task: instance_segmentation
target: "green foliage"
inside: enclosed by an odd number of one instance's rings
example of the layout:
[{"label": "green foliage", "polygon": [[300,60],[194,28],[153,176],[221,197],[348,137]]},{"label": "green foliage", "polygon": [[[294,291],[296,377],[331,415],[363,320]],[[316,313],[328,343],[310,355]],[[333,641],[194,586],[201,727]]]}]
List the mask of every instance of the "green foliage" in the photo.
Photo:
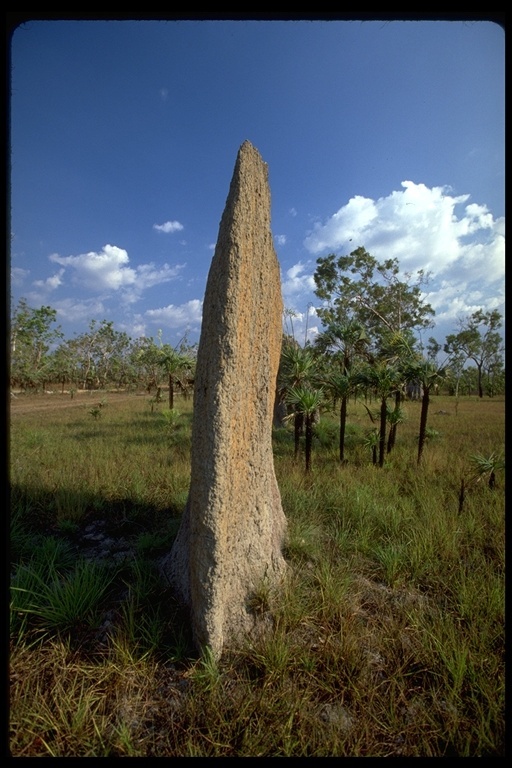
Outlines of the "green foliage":
[{"label": "green foliage", "polygon": [[57,312],[49,306],[43,306],[38,309],[29,307],[26,300],[22,298],[12,313],[10,328],[10,364],[11,386],[18,386],[24,389],[30,388],[37,389],[43,386],[45,382],[51,380],[51,374],[48,353],[52,344],[62,337],[60,327],[54,328]]},{"label": "green foliage", "polygon": [[56,561],[55,551],[37,556],[35,561],[18,567],[11,586],[12,594],[12,612],[20,614],[26,614],[36,619],[42,630],[61,632],[76,628],[83,622],[90,623],[96,620],[99,606],[113,578],[113,574],[108,573],[104,566],[83,560],[79,560],[73,569],[69,570]]},{"label": "green foliage", "polygon": [[360,246],[347,256],[337,256],[333,254],[317,259],[317,268],[314,275],[317,296],[324,302],[324,306],[316,310],[326,326],[336,323],[356,322],[363,328],[371,345],[377,350],[384,346],[386,335],[390,332],[407,332],[430,327],[434,309],[422,299],[423,288],[429,277],[420,269],[416,274],[414,283],[411,275],[406,275],[406,280],[401,280],[398,259],[389,259],[381,263]]},{"label": "green foliage", "polygon": [[478,380],[477,384],[479,397],[483,397],[483,388],[484,376],[487,372],[488,380],[492,381],[491,373],[499,372],[502,367],[503,353],[503,343],[502,338],[498,330],[502,325],[500,313],[496,310],[485,312],[481,308],[461,323],[461,330],[456,334],[451,334],[447,336],[444,349],[455,361],[459,361],[463,365],[468,360],[472,360],[476,366]]}]

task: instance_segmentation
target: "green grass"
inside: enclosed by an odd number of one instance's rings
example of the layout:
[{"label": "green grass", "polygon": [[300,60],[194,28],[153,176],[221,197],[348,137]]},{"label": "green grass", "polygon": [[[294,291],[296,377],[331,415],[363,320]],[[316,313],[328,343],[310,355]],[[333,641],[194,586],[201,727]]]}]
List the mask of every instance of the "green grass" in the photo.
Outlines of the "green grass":
[{"label": "green grass", "polygon": [[[262,584],[253,596],[254,610],[267,617],[268,630],[215,661],[206,650],[199,659],[191,646],[188,620],[158,573],[158,558],[171,547],[189,493],[191,402],[178,398],[175,415],[139,395],[125,400],[109,392],[96,417],[90,413],[103,396],[75,395],[72,407],[16,412],[21,396],[12,407],[10,433],[11,529],[10,751],[16,757],[336,756],[343,757],[503,757],[505,740],[504,645],[504,399],[488,399],[436,397],[431,400],[428,438],[420,467],[416,462],[420,404],[405,403],[406,419],[398,428],[396,445],[381,468],[374,466],[364,438],[371,424],[362,405],[350,402],[344,466],[338,465],[337,416],[324,415],[314,441],[311,473],[305,475],[303,455],[295,463],[292,426],[274,432],[276,473],[289,526],[285,555],[290,568],[279,593]],[[125,542],[129,555],[100,562],[86,556],[84,534],[100,520],[110,540]],[[462,509],[458,499],[463,479],[466,491]],[[493,488],[488,482],[492,469],[496,474]]]}]

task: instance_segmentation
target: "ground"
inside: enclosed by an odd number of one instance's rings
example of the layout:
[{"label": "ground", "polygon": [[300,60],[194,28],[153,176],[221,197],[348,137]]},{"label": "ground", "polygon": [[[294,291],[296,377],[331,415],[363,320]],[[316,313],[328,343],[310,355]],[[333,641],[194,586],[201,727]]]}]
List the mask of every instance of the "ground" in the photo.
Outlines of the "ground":
[{"label": "ground", "polygon": [[112,397],[117,402],[143,397],[150,398],[147,392],[136,393],[132,392],[95,390],[91,391],[78,390],[73,397],[68,393],[62,394],[56,390],[51,394],[46,393],[38,394],[25,394],[15,390],[10,393],[10,411],[11,417],[16,414],[49,410],[59,408],[83,407],[88,406],[93,407],[97,402]]}]

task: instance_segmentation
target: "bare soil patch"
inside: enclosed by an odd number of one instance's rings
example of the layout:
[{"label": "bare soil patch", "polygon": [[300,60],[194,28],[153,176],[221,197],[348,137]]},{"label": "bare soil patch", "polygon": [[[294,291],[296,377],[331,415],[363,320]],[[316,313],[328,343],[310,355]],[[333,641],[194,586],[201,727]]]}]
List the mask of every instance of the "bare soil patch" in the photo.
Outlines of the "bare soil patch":
[{"label": "bare soil patch", "polygon": [[53,392],[55,393],[27,394],[14,391],[10,396],[10,415],[22,414],[38,412],[46,412],[63,408],[83,407],[90,404],[91,407],[101,400],[111,398],[113,402],[120,403],[142,397],[150,397],[146,392],[135,393],[90,390],[78,390],[72,399],[69,393]]}]

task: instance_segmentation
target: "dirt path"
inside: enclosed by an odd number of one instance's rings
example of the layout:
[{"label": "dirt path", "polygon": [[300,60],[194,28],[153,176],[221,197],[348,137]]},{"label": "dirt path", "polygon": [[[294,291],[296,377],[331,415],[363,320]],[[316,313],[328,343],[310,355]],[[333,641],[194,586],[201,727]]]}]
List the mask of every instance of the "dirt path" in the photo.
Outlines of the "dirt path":
[{"label": "dirt path", "polygon": [[11,393],[10,400],[10,413],[11,417],[17,414],[51,411],[57,409],[82,407],[90,405],[91,408],[102,400],[109,402],[122,403],[136,398],[149,397],[146,393],[135,393],[90,391],[79,391],[73,398],[68,394],[63,394],[56,392],[52,394],[33,394]]}]

